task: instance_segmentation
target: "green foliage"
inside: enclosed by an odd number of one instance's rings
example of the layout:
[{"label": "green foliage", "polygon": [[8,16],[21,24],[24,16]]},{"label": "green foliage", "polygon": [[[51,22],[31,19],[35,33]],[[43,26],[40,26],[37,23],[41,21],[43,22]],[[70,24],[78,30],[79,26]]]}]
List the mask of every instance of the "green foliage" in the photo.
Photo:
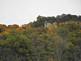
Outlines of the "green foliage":
[{"label": "green foliage", "polygon": [[[34,22],[30,24],[22,26],[22,27],[17,26],[19,25],[9,25],[8,27],[4,26],[3,25],[3,28],[1,24],[0,30],[3,29],[6,31],[2,32],[1,30],[0,37],[0,61],[81,61],[81,31],[80,27],[81,27],[80,23],[77,23],[80,18],[80,17],[68,15],[61,15],[63,16],[59,16],[55,18],[56,17],[47,17],[39,16],[37,17],[37,21]],[[53,26],[49,26],[50,29],[51,27],[51,31],[48,32],[47,28],[44,27],[44,22],[46,21],[52,25],[53,25]],[[55,22],[58,24],[53,24],[51,23]],[[68,20],[67,23],[69,24],[66,24],[66,20]],[[56,28],[54,27],[56,25],[58,27]],[[5,37],[4,39],[1,37]],[[77,19],[78,17],[78,21]],[[60,22],[59,20],[61,20]],[[62,19],[63,21],[62,23]],[[58,18],[58,21],[57,20]]]}]

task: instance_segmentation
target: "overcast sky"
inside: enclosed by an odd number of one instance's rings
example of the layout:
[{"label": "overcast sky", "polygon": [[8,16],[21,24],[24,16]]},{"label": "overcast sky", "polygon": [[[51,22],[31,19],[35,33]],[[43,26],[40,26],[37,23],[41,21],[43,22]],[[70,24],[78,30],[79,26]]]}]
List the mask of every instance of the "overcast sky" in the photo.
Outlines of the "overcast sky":
[{"label": "overcast sky", "polygon": [[28,23],[32,21],[36,20],[36,18],[38,15],[45,16],[54,16],[59,15],[64,13],[67,14],[72,14],[81,15],[81,0],[0,0],[0,23],[3,23],[8,25],[9,24],[17,24],[22,25],[20,24]]}]

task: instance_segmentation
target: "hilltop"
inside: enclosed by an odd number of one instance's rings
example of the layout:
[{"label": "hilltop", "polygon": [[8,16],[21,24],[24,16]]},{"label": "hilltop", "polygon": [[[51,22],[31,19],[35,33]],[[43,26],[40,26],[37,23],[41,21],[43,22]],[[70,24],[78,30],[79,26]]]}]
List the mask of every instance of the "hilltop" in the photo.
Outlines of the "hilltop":
[{"label": "hilltop", "polygon": [[6,26],[5,24],[0,24],[0,61],[81,61],[81,16],[72,15],[68,14],[67,15],[65,14],[61,14],[63,15],[59,15],[55,17],[50,17],[38,16],[36,21],[32,22],[28,24],[24,24],[21,26],[20,26],[16,24]]}]

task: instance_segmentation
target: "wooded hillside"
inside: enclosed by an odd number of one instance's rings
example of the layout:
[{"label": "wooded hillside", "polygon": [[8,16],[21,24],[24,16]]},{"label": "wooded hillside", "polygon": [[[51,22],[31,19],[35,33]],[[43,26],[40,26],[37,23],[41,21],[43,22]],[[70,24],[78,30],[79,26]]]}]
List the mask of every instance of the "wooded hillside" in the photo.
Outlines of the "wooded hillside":
[{"label": "wooded hillside", "polygon": [[55,17],[50,17],[38,16],[36,21],[32,22],[28,24],[23,24],[22,26],[16,25],[18,24],[8,25],[8,26],[4,24],[0,24],[0,61],[81,61],[81,16],[78,16],[69,14],[65,15],[67,14],[61,14],[63,15],[59,15]]}]

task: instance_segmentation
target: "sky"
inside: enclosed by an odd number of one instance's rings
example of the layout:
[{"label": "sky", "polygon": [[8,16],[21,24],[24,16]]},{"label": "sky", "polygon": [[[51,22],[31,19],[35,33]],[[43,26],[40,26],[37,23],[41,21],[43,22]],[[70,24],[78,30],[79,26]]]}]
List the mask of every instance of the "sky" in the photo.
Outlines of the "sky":
[{"label": "sky", "polygon": [[30,22],[35,21],[37,16],[41,15],[42,16],[56,16],[62,14],[70,14],[77,15],[81,15],[81,0],[0,0],[0,24],[7,24],[5,25],[14,24],[20,24],[18,25],[26,24]]}]

